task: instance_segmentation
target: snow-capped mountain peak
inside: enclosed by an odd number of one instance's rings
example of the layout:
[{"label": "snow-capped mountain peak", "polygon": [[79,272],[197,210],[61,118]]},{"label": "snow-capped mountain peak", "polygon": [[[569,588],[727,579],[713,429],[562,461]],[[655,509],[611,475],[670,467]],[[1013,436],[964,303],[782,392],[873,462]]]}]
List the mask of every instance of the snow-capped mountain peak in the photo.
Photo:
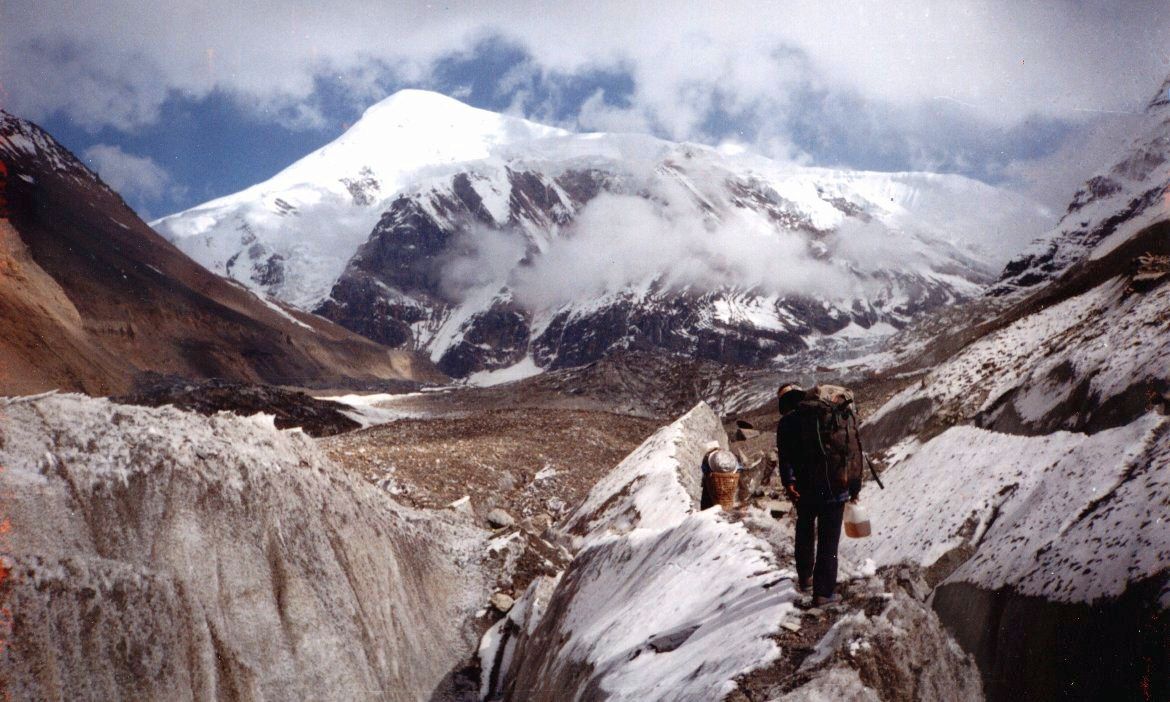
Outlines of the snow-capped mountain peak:
[{"label": "snow-capped mountain peak", "polygon": [[408,184],[410,176],[419,170],[488,157],[495,147],[530,139],[567,134],[562,130],[472,107],[439,93],[407,88],[371,106],[341,137],[282,171],[266,183],[272,190],[307,183],[320,183],[328,178],[352,189],[344,180],[369,170],[368,176],[378,180],[380,192],[389,193]]},{"label": "snow-capped mountain peak", "polygon": [[[975,295],[1000,263],[977,246],[1008,227],[1039,230],[1044,212],[1024,198],[960,176],[919,173],[870,173],[799,167],[754,155],[630,134],[577,134],[466,106],[446,96],[414,90],[398,93],[373,106],[343,135],[260,185],[155,222],[157,229],[209,268],[387,344],[424,349],[450,373],[457,376],[534,361],[541,367],[589,362],[610,349],[648,344],[672,352],[713,354],[732,362],[760,363],[804,347],[807,339],[905,322],[926,308]],[[724,314],[732,308],[754,310],[749,316]]]},{"label": "snow-capped mountain peak", "polygon": [[267,180],[235,193],[152,222],[152,226],[210,269],[277,296],[294,305],[309,309],[325,296],[348,259],[370,232],[384,206],[396,193],[425,174],[449,170],[452,165],[488,157],[492,150],[510,143],[566,134],[563,130],[467,106],[454,99],[424,90],[402,90],[368,108],[360,119],[333,142],[305,156]]}]

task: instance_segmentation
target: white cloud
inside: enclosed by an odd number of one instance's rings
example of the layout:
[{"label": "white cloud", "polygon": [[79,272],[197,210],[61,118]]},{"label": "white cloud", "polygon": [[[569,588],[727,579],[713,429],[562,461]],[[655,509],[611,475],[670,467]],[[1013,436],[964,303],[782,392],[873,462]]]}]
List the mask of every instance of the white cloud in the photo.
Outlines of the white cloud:
[{"label": "white cloud", "polygon": [[1039,158],[1016,160],[1006,165],[1003,174],[1007,180],[1005,184],[1013,186],[1059,213],[1063,213],[1077,190],[1088,176],[1106,171],[1120,160],[1131,140],[1151,128],[1151,117],[1144,114],[1102,114],[1096,119],[1081,126],[1066,138],[1060,148]]},{"label": "white cloud", "polygon": [[[129,130],[158,121],[161,105],[174,93],[196,98],[220,89],[261,119],[295,128],[322,126],[317,80],[328,79],[357,107],[377,100],[386,75],[426,85],[439,58],[468,53],[487,37],[500,37],[523,48],[531,58],[500,77],[500,88],[516,87],[510,111],[548,120],[556,110],[531,84],[535,76],[570,76],[600,69],[629,74],[634,88],[621,108],[608,105],[598,93],[584,102],[574,126],[584,129],[655,132],[675,139],[717,143],[727,134],[711,132],[712,107],[749,127],[740,142],[773,157],[805,160],[792,121],[810,113],[801,96],[821,95],[832,120],[816,138],[828,143],[847,142],[911,167],[978,173],[980,158],[1000,169],[1019,158],[982,142],[977,153],[931,137],[957,125],[972,125],[994,136],[1040,117],[1096,127],[1101,111],[1138,112],[1170,69],[1170,15],[1162,2],[1077,2],[1021,3],[1008,0],[889,0],[687,3],[645,2],[548,3],[522,0],[470,3],[277,2],[113,0],[88,4],[65,0],[9,0],[0,6],[0,97],[6,109],[36,120],[60,110],[85,127]],[[1065,158],[1055,179],[1026,163],[1011,164],[1008,175],[1074,183],[1091,174],[1074,158]],[[893,128],[880,120],[895,116]]]},{"label": "white cloud", "polygon": [[832,251],[831,260],[815,256],[806,233],[778,228],[759,213],[745,213],[733,208],[723,212],[720,221],[704,219],[687,190],[677,183],[659,181],[653,198],[631,195],[602,194],[585,205],[565,231],[538,254],[525,251],[523,241],[513,233],[476,230],[465,236],[456,247],[459,253],[442,264],[444,290],[454,300],[507,286],[520,305],[533,311],[554,308],[571,301],[595,298],[649,285],[651,281],[668,289],[716,290],[729,284],[779,295],[813,295],[845,301],[866,293],[865,287],[880,282],[862,282],[863,275],[891,269],[930,269],[931,260],[913,234],[881,225],[848,220],[825,241]]},{"label": "white cloud", "polygon": [[157,200],[170,192],[173,186],[172,180],[168,172],[151,159],[127,153],[117,146],[101,144],[88,148],[84,153],[84,159],[111,188],[130,199]]},{"label": "white cloud", "polygon": [[1160,3],[1110,3],[924,2],[917,0],[835,3],[806,0],[782,3],[594,3],[586,10],[579,5],[508,1],[455,5],[405,3],[229,2],[221,0],[163,4],[142,0],[77,3],[60,0],[9,0],[3,10],[2,72],[11,103],[31,117],[64,108],[83,121],[125,127],[152,121],[169,89],[199,96],[216,87],[247,97],[259,109],[273,110],[303,101],[313,92],[315,75],[351,71],[378,61],[408,77],[423,77],[434,58],[467,48],[490,32],[519,41],[544,69],[572,72],[598,66],[623,66],[636,78],[634,109],[652,117],[676,137],[694,136],[700,129],[705,104],[718,91],[730,108],[786,109],[786,90],[799,81],[897,104],[925,104],[938,98],[963,105],[979,118],[1012,125],[1034,114],[1082,119],[1088,110],[1135,110],[1168,70],[1170,15]]},{"label": "white cloud", "polygon": [[615,107],[606,103],[604,91],[600,88],[582,103],[578,118],[579,126],[586,130],[619,133],[650,133],[652,128],[645,114],[634,108]]}]

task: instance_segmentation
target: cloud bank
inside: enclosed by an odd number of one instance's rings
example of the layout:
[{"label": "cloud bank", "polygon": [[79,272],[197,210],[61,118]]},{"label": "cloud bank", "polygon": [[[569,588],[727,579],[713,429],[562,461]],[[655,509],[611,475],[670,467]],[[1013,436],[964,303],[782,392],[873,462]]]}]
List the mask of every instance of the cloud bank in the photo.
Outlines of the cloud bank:
[{"label": "cloud bank", "polygon": [[[228,95],[256,119],[298,129],[321,128],[328,120],[330,98],[359,109],[384,96],[388,86],[416,85],[472,93],[471,86],[451,82],[444,69],[493,42],[523,56],[480,78],[513,112],[582,129],[647,131],[673,139],[715,143],[732,138],[773,157],[865,168],[896,167],[961,172],[991,181],[1032,176],[1019,162],[1037,160],[1053,150],[1034,147],[1038,139],[1053,145],[1078,141],[1112,114],[1138,112],[1170,69],[1170,15],[1161,3],[868,0],[837,3],[807,0],[778,3],[593,3],[588,7],[521,0],[473,3],[260,2],[111,0],[92,4],[58,0],[9,0],[0,7],[0,105],[32,120],[59,113],[88,128],[132,131],[157,122],[168,99]],[[582,76],[617,76],[618,89],[597,88],[577,96]],[[1084,168],[1065,162],[1080,178]]]},{"label": "cloud bank", "polygon": [[507,286],[518,305],[531,311],[551,310],[568,303],[657,286],[662,289],[707,292],[730,286],[778,296],[805,295],[840,301],[874,297],[886,283],[883,276],[891,270],[928,273],[944,259],[910,232],[848,218],[824,240],[825,247],[819,254],[806,233],[778,228],[762,216],[733,208],[722,212],[719,220],[705,219],[684,194],[658,192],[654,199],[635,195],[601,194],[583,207],[570,225],[541,252],[528,251],[518,234],[479,228],[467,231],[455,248],[459,251],[442,265],[443,288],[453,302],[490,295]]},{"label": "cloud bank", "polygon": [[1008,126],[1037,115],[1073,118],[1104,110],[1135,110],[1168,70],[1170,19],[1159,3],[1054,2],[1050,3],[885,1],[687,4],[600,2],[589,7],[512,0],[469,4],[265,2],[112,0],[81,4],[62,0],[8,0],[3,9],[2,67],[7,101],[31,117],[64,108],[83,121],[129,126],[155,119],[168,90],[201,95],[215,88],[254,99],[257,111],[307,103],[319,76],[332,75],[357,93],[382,68],[421,81],[439,58],[467,49],[487,35],[502,36],[524,47],[540,70],[575,72],[602,66],[619,67],[633,76],[635,89],[628,112],[662,125],[676,139],[700,132],[713,102],[730,113],[783,108],[788,88],[805,83],[895,105],[954,103],[989,121]]},{"label": "cloud bank", "polygon": [[169,173],[151,159],[127,153],[117,146],[102,144],[98,144],[86,150],[83,155],[84,159],[111,188],[127,197],[155,200],[162,197],[175,186]]}]

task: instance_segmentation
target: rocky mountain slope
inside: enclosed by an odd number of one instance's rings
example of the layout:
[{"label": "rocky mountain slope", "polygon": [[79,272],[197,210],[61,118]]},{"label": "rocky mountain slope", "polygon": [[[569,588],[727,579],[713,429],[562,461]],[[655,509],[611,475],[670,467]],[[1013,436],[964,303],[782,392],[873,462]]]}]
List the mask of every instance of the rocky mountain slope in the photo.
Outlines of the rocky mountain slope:
[{"label": "rocky mountain slope", "polygon": [[386,349],[325,320],[253,295],[244,287],[210,273],[152,231],[112,190],[46,133],[32,124],[0,111],[0,158],[7,176],[3,188],[4,216],[0,221],[0,319],[5,332],[0,340],[0,393],[27,393],[56,387],[105,394],[129,391],[135,375],[144,370],[195,377],[215,376],[254,382],[304,384],[440,377],[428,363],[405,351]]},{"label": "rocky mountain slope", "polygon": [[999,294],[1036,286],[1055,279],[1072,265],[1085,260],[1094,260],[1104,256],[1145,228],[1170,216],[1167,200],[1167,188],[1170,183],[1170,80],[1167,81],[1146,107],[1144,126],[1133,139],[1122,158],[1106,171],[1090,178],[1074,196],[1057,228],[1043,236],[1007,266],[994,290]]},{"label": "rocky mountain slope", "polygon": [[431,93],[405,90],[372,107],[348,133],[263,184],[152,223],[159,231],[210,269],[324,315],[381,343],[424,350],[446,373],[458,377],[507,367],[516,376],[591,363],[618,349],[643,349],[757,366],[824,338],[881,337],[926,310],[974,295],[996,270],[987,245],[1006,230],[1039,231],[1040,209],[1015,195],[961,177],[916,173],[856,173],[786,166],[741,151],[676,144],[636,135],[573,134],[475,109]]},{"label": "rocky mountain slope", "polygon": [[[890,354],[878,382],[900,382],[903,388],[868,418],[862,432],[873,447],[885,448],[887,490],[866,493],[879,533],[868,543],[850,543],[845,554],[881,564],[911,562],[929,569],[935,610],[979,664],[989,700],[1056,697],[1162,699],[1170,694],[1170,533],[1165,520],[1170,511],[1170,419],[1170,226],[1161,196],[1167,181],[1159,150],[1170,138],[1164,87],[1150,107],[1160,126],[1133,146],[1109,173],[1126,180],[1125,191],[1089,197],[1103,177],[1094,178],[1077,194],[1061,228],[1044,244],[1048,259],[1033,258],[1024,269],[1012,263],[997,297],[979,305],[985,315],[955,313],[968,319],[923,340],[920,331],[904,340],[905,354]],[[1108,224],[1067,229],[1082,210]],[[1158,194],[1147,206],[1130,207],[1135,192]]]},{"label": "rocky mountain slope", "polygon": [[[1165,361],[1170,351],[1170,275],[1153,287],[1134,286],[1133,258],[1153,248],[1167,253],[1167,228],[1163,223],[1144,230],[1105,257],[1072,265],[1068,272],[988,325],[988,330],[935,367],[913,375],[909,385],[875,413],[862,430],[875,446],[889,445],[888,491],[873,494],[874,518],[891,528],[874,555],[879,562],[906,559],[937,569],[936,608],[980,663],[990,700],[1077,695],[1158,699],[1170,692],[1170,670],[1165,653],[1170,642],[1170,533],[1164,522],[1170,507],[1168,423],[1170,372]],[[932,496],[922,500],[906,499],[910,490]],[[1092,648],[1067,643],[1094,640]]]}]

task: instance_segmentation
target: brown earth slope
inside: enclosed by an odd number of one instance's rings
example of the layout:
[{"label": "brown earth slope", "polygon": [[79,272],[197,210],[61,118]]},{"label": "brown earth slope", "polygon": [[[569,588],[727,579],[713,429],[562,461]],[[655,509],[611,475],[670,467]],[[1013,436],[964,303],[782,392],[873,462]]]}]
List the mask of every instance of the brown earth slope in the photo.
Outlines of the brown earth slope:
[{"label": "brown earth slope", "polygon": [[387,379],[439,379],[431,364],[409,352],[389,350],[319,318],[267,304],[236,284],[208,272],[153,231],[111,189],[41,129],[0,110],[0,288],[0,394],[19,394],[51,389],[80,390],[94,395],[129,391],[135,375],[145,370],[191,377],[219,377],[246,382],[344,386]]}]

